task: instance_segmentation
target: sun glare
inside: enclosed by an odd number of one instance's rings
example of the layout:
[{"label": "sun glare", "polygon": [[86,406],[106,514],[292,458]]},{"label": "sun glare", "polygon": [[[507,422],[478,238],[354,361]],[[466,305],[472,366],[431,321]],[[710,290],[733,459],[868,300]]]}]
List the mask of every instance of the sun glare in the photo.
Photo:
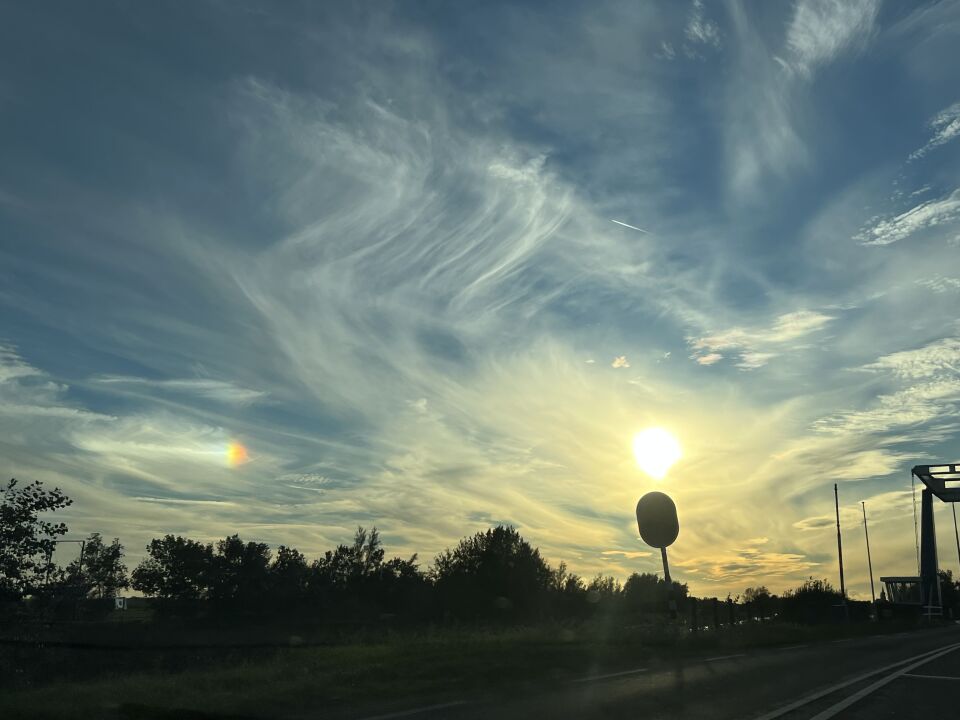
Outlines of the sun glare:
[{"label": "sun glare", "polygon": [[665,477],[668,471],[682,456],[681,448],[678,440],[669,432],[663,428],[653,427],[640,432],[633,438],[633,449],[638,466],[645,472],[653,478],[659,480]]},{"label": "sun glare", "polygon": [[238,442],[231,442],[227,449],[227,458],[228,464],[232,467],[236,467],[245,463],[249,460],[248,452],[244,445]]}]

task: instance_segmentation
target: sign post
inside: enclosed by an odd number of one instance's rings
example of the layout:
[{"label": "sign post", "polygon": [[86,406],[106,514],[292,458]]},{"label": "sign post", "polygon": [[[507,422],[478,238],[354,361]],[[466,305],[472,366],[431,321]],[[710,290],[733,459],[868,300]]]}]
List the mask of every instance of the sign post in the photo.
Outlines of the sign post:
[{"label": "sign post", "polygon": [[675,541],[679,532],[679,524],[675,505],[671,498],[662,492],[654,491],[644,495],[637,504],[636,513],[640,536],[647,545],[660,549],[669,601],[670,616],[676,618],[677,607],[673,592],[673,585],[669,569],[667,547]]}]

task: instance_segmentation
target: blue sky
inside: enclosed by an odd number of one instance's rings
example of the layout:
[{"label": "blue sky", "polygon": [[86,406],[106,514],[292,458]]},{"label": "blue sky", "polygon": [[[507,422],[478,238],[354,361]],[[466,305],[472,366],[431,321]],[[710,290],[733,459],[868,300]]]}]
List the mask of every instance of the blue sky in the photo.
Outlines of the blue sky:
[{"label": "blue sky", "polygon": [[[835,578],[832,482],[839,482],[851,589],[868,594],[858,502],[867,500],[877,574],[908,574],[916,567],[909,467],[958,457],[960,382],[960,97],[956,82],[960,9],[956,4],[800,1],[793,3],[380,3],[354,7],[308,3],[10,3],[0,26],[0,463],[9,476],[61,485],[75,500],[66,517],[75,536],[94,531],[121,538],[134,562],[149,539],[169,531],[209,539],[231,534],[317,553],[349,538],[357,524],[379,526],[391,552],[433,554],[491,523],[511,522],[548,557],[586,575],[658,570],[659,560],[638,540],[632,508],[643,491],[669,491],[681,512],[681,535],[672,551],[677,576],[703,595],[734,593],[760,581],[778,591],[809,575]],[[680,439],[685,456],[659,484],[639,471],[630,450],[633,434],[648,426],[666,427]],[[938,507],[941,565],[955,570],[949,509]],[[250,461],[230,466],[229,444],[245,445]]]}]

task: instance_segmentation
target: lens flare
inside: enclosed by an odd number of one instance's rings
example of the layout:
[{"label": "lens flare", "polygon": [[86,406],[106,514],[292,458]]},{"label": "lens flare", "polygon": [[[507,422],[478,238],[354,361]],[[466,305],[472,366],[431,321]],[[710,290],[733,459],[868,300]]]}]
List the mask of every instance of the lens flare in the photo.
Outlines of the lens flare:
[{"label": "lens flare", "polygon": [[671,466],[681,458],[682,454],[679,442],[672,434],[663,428],[653,427],[642,431],[633,438],[633,449],[638,466],[649,475],[655,479],[660,480],[666,475]]},{"label": "lens flare", "polygon": [[245,445],[235,441],[230,443],[227,449],[227,458],[228,464],[232,467],[236,467],[244,464],[250,460],[249,455]]}]

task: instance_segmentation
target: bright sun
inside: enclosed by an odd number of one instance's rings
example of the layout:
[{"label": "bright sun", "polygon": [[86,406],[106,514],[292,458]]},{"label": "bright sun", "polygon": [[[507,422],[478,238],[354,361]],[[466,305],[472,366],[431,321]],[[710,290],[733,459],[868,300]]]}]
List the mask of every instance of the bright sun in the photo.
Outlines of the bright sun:
[{"label": "bright sun", "polygon": [[640,432],[633,438],[633,449],[639,467],[650,476],[658,480],[663,478],[667,473],[670,467],[680,459],[682,454],[679,442],[670,432],[658,427],[653,427]]}]

